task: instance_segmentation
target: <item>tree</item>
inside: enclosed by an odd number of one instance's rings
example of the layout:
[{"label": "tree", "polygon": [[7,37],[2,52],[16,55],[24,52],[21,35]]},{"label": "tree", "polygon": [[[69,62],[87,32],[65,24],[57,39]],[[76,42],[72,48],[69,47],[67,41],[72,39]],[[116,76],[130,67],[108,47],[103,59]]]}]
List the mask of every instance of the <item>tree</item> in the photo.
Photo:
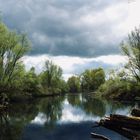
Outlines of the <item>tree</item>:
[{"label": "tree", "polygon": [[80,78],[76,76],[73,76],[69,78],[67,82],[69,89],[70,92],[75,93],[80,91]]},{"label": "tree", "polygon": [[67,82],[63,79],[61,79],[59,85],[59,87],[61,91],[61,93],[68,93],[69,89]]},{"label": "tree", "polygon": [[15,32],[11,31],[2,23],[0,23],[0,92],[4,91],[9,87],[11,87],[11,82],[14,78],[15,72],[16,72],[16,68],[18,64],[23,56],[29,49],[30,45],[29,41],[26,36],[27,35],[19,35]]},{"label": "tree", "polygon": [[81,85],[82,91],[88,91],[92,90],[92,91],[96,90],[99,86],[105,82],[105,74],[103,69],[101,68],[97,68],[99,69],[85,70],[81,75]]},{"label": "tree", "polygon": [[86,91],[85,90],[89,91],[91,88],[92,81],[91,70],[86,70],[81,74],[80,78],[81,76],[81,87],[82,91]]},{"label": "tree", "polygon": [[14,90],[22,91],[24,89],[25,83],[24,79],[26,74],[25,65],[24,64],[20,62],[20,63],[17,64],[13,73],[13,77],[11,81],[8,81],[9,86],[10,84],[10,89],[7,90],[9,90],[16,91]]},{"label": "tree", "polygon": [[31,92],[37,92],[39,87],[38,88],[39,83],[39,79],[35,72],[35,68],[34,67],[30,67],[32,68],[27,72],[25,73],[23,82],[24,82],[23,90],[26,91],[33,93]]},{"label": "tree", "polygon": [[137,81],[138,82],[140,82],[140,28],[138,29],[139,28],[135,28],[135,30],[131,32],[128,36],[128,37],[127,41],[123,42],[122,45],[122,50],[125,56],[126,55],[128,58],[128,63],[126,67],[126,68],[130,70],[132,74]]},{"label": "tree", "polygon": [[59,89],[60,84],[62,79],[62,69],[58,66],[52,63],[54,62],[47,60],[45,64],[45,71],[41,73],[41,82],[44,88],[46,87],[49,91],[50,89],[52,93],[53,91],[53,89]]}]

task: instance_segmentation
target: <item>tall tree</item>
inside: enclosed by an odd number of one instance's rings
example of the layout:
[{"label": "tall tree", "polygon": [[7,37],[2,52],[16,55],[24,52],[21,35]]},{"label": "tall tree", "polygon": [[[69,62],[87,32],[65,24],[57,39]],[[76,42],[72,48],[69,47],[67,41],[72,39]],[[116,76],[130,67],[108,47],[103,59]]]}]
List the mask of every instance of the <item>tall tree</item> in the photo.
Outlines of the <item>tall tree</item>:
[{"label": "tall tree", "polygon": [[132,74],[139,83],[140,81],[140,28],[135,28],[135,30],[131,32],[128,36],[128,37],[127,41],[123,42],[122,45],[122,50],[124,54],[128,57],[128,65],[125,67],[128,68],[132,73]]},{"label": "tall tree", "polygon": [[34,67],[30,67],[32,68],[27,72],[25,74],[23,79],[24,79],[23,83],[24,81],[24,87],[23,85],[24,91],[33,92],[31,93],[36,92],[37,92],[39,87],[38,88],[39,83],[39,79],[35,72],[35,68]]},{"label": "tall tree", "polygon": [[9,83],[11,83],[12,79],[14,79],[13,73],[14,74],[16,70],[16,68],[17,66],[24,54],[29,50],[30,44],[29,40],[27,39],[26,35],[19,35],[15,32],[9,30],[4,24],[0,22],[0,84],[1,88],[0,89],[1,91],[5,90],[5,87],[10,86]]},{"label": "tall tree", "polygon": [[41,75],[41,79],[43,87],[47,87],[48,89],[59,88],[62,78],[62,69],[58,66],[52,63],[54,62],[47,60],[45,64],[45,69],[43,73]]}]

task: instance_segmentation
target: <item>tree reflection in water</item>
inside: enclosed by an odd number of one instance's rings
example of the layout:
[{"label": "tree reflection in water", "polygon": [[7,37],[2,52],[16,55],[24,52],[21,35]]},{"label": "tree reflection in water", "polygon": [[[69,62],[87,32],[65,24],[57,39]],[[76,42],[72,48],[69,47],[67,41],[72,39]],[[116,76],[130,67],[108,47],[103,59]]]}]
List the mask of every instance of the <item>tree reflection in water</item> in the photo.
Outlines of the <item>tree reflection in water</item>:
[{"label": "tree reflection in water", "polygon": [[57,121],[61,118],[62,114],[62,108],[63,102],[65,98],[64,96],[61,96],[57,97],[52,97],[45,99],[41,100],[39,104],[39,112],[43,112],[44,115],[45,113],[46,118],[46,120],[45,124],[46,128],[51,130],[51,128],[52,130],[54,126]]},{"label": "tree reflection in water", "polygon": [[[28,125],[32,125],[32,124],[36,118],[40,113],[44,115],[45,117],[43,125],[45,129],[46,128],[47,132],[50,131],[50,132],[54,130],[57,124],[57,122],[66,114],[62,114],[63,110],[67,108],[64,107],[66,102],[69,103],[66,105],[71,105],[71,106],[74,110],[75,111],[73,115],[77,115],[77,114],[82,112],[85,116],[85,117],[92,116],[93,118],[97,116],[98,118],[102,117],[107,114],[116,112],[122,110],[123,110],[123,113],[125,109],[128,113],[130,108],[131,109],[133,105],[124,105],[120,103],[114,103],[103,100],[93,98],[85,95],[79,94],[77,95],[68,95],[64,96],[52,97],[42,99],[38,99],[34,101],[21,103],[12,104],[7,111],[0,114],[0,140],[18,140],[22,139],[22,136],[25,131],[24,131]],[[79,113],[79,109],[81,110]],[[72,110],[68,110],[66,111],[70,111]],[[81,115],[83,114],[79,114],[79,116]],[[84,119],[87,121],[89,120]],[[70,121],[69,124],[71,123]]]},{"label": "tree reflection in water", "polygon": [[76,95],[70,95],[66,96],[67,101],[68,99],[69,104],[72,104],[70,105],[75,106],[80,107],[82,102],[81,98],[82,100],[81,95],[82,94],[78,94]]},{"label": "tree reflection in water", "polygon": [[83,109],[84,109],[86,113],[91,114],[95,116],[103,117],[105,115],[106,111],[106,107],[103,101],[102,101],[98,99],[86,98],[84,103],[83,104]]},{"label": "tree reflection in water", "polygon": [[78,94],[80,95],[67,96],[67,97],[69,104],[70,104],[74,107],[78,107],[80,108],[87,114],[95,116],[102,117],[106,115],[109,115],[111,113],[116,113],[118,110],[118,112],[122,110],[125,110],[129,112],[129,110],[135,105],[131,103],[129,106],[129,104],[125,104],[118,102],[108,101],[104,99],[94,98],[91,97],[93,96],[88,96],[84,94]]},{"label": "tree reflection in water", "polygon": [[38,111],[38,109],[31,103],[32,104],[25,103],[27,104],[21,103],[23,104],[15,104],[10,106],[9,109],[4,112],[1,112],[0,117],[0,140],[20,140],[21,138],[22,133],[24,128],[34,117],[35,116],[37,115]]}]

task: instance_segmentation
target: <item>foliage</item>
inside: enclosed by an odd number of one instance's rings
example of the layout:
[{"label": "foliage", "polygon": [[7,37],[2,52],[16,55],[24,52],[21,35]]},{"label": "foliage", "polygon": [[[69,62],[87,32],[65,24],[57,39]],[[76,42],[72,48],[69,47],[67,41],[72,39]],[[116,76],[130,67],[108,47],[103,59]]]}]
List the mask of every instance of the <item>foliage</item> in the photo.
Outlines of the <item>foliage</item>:
[{"label": "foliage", "polygon": [[62,79],[62,69],[58,66],[52,63],[54,62],[47,60],[45,64],[45,68],[44,73],[43,71],[40,75],[41,83],[46,92],[61,93],[61,88],[59,87],[63,86],[60,84],[64,84],[64,81]]},{"label": "foliage", "polygon": [[69,78],[67,82],[69,88],[69,92],[74,93],[76,93],[80,91],[80,78],[76,76],[73,76]]},{"label": "foliage", "polygon": [[127,77],[123,71],[122,73],[122,71],[118,73],[119,72],[112,71],[114,72],[111,72],[109,79],[103,84],[101,85],[97,91],[97,96],[100,96],[113,99],[125,100],[128,99],[126,100],[131,100],[135,98],[137,96],[139,96],[138,93],[140,90],[139,86],[138,86],[139,84],[137,83],[132,79],[127,78]]},{"label": "foliage", "polygon": [[98,68],[98,69],[87,70],[81,74],[81,87],[82,91],[93,91],[97,90],[99,86],[105,82],[105,74],[103,69],[102,68]]},{"label": "foliage", "polygon": [[128,58],[128,63],[126,67],[126,68],[130,70],[132,74],[139,83],[140,81],[140,28],[138,29],[139,28],[135,28],[135,30],[131,32],[132,33],[128,35],[128,39],[127,41],[122,43],[122,50],[125,56],[126,55]]},{"label": "foliage", "polygon": [[62,69],[56,65],[51,62],[53,61],[46,61],[45,66],[45,70],[39,75],[36,74],[34,66],[28,71],[25,70],[25,66],[22,62],[22,58],[28,51],[30,47],[30,43],[26,36],[27,35],[22,34],[20,35],[10,30],[2,23],[0,23],[0,93],[4,93],[2,94],[1,95],[1,102],[5,97],[5,95],[11,98],[14,97],[14,98],[19,97],[21,98],[26,95],[33,96],[37,93],[44,93],[47,91],[51,93],[58,93],[65,92],[68,90],[66,82],[63,80],[62,75]]},{"label": "foliage", "polygon": [[30,93],[37,92],[39,87],[39,79],[36,73],[35,74],[35,69],[33,66],[29,71],[25,73],[25,75],[23,79],[24,83],[24,89],[22,90],[27,91]]},{"label": "foliage", "polygon": [[61,93],[68,93],[69,89],[69,87],[67,83],[64,79],[61,79],[59,85],[60,90],[61,88]]},{"label": "foliage", "polygon": [[103,84],[102,84],[98,90],[96,95],[99,96],[103,96],[109,98],[113,98],[121,100],[134,100],[138,97],[139,99],[140,95],[139,93],[140,91],[140,29],[136,28],[134,29],[136,30],[132,31],[128,36],[128,39],[124,42],[122,44],[122,51],[125,56],[127,56],[128,60],[128,62],[124,68],[124,71],[119,72],[117,71],[111,71],[113,72],[109,74],[109,79]]},{"label": "foliage", "polygon": [[2,23],[0,23],[0,92],[7,90],[13,86],[12,83],[13,80],[15,80],[16,75],[18,71],[18,67],[21,60],[21,59],[25,53],[29,50],[30,44],[26,36],[24,35],[19,35],[15,32],[11,31]]}]

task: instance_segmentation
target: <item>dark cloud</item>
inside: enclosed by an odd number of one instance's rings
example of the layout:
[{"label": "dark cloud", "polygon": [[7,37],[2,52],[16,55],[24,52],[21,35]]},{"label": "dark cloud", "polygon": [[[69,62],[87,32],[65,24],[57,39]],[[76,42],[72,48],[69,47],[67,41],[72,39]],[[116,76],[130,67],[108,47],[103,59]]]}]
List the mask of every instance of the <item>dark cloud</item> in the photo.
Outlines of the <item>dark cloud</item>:
[{"label": "dark cloud", "polygon": [[27,32],[32,42],[33,46],[31,53],[31,55],[41,54],[58,55],[78,56],[85,57],[92,57],[109,54],[115,53],[115,54],[119,52],[118,46],[122,38],[114,33],[113,31],[119,23],[117,22],[122,22],[123,19],[127,17],[127,13],[125,10],[121,13],[121,17],[118,13],[117,19],[113,20],[104,13],[106,9],[117,4],[121,4],[122,0],[114,0],[110,1],[104,0],[76,0],[74,1],[68,0],[11,0],[0,0],[0,11],[2,11],[3,17],[4,22],[11,28],[20,31]]}]

